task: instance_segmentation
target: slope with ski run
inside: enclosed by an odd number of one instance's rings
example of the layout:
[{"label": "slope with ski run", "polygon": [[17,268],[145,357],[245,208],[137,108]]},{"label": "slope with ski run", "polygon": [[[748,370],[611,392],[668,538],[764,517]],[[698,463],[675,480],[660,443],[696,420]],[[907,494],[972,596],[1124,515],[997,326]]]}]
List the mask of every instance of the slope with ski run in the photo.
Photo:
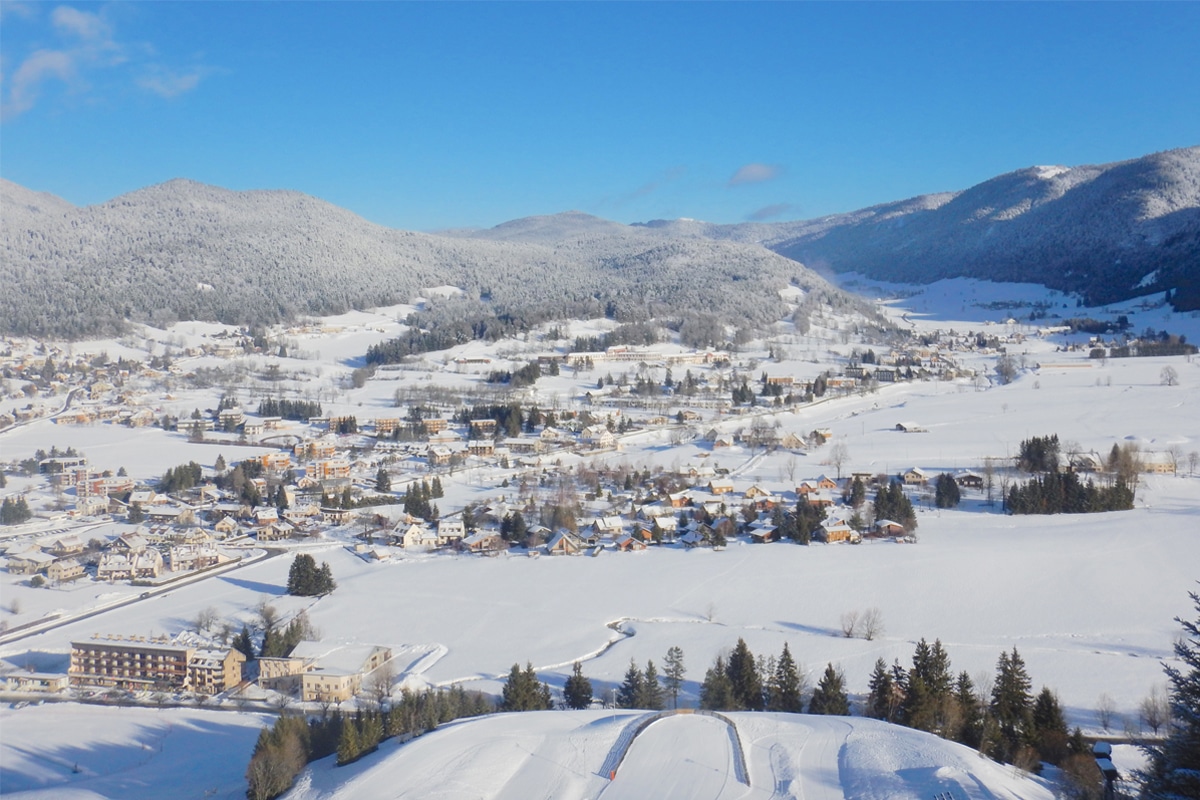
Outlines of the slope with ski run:
[{"label": "slope with ski run", "polygon": [[614,751],[620,749],[622,735],[647,716],[638,712],[558,711],[495,716],[451,724],[407,744],[385,743],[380,751],[346,767],[334,767],[332,758],[313,763],[285,800],[348,800],[361,797],[428,798],[480,798],[484,800],[627,800],[631,798],[674,797],[695,800],[834,800],[849,796],[866,800],[927,800],[947,791],[960,800],[1050,800],[1054,795],[1044,783],[992,762],[967,748],[926,734],[866,719],[777,714],[729,713],[745,750],[750,785],[741,781],[734,764],[734,739],[728,725],[715,718],[696,715],[669,716],[651,723],[632,743],[620,768],[605,775]]}]

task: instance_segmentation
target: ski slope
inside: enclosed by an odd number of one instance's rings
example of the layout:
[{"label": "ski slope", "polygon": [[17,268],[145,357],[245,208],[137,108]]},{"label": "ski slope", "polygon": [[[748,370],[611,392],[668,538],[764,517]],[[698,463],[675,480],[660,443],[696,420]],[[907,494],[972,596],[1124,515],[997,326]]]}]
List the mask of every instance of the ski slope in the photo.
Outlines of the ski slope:
[{"label": "ski slope", "polygon": [[968,748],[919,732],[868,719],[761,713],[728,714],[746,751],[749,785],[739,778],[732,728],[721,719],[693,714],[670,715],[649,725],[630,744],[627,756],[615,773],[604,774],[612,748],[619,747],[622,732],[641,724],[648,714],[624,711],[555,711],[493,716],[449,725],[406,744],[385,743],[379,751],[350,766],[334,767],[332,758],[312,764],[285,800],[355,800],[359,798],[479,798],[485,800],[641,800],[645,798],[685,798],[692,800],[821,800],[850,797],[872,800],[925,800],[947,792],[957,800],[1050,800],[1054,796],[1047,784],[986,759]]}]

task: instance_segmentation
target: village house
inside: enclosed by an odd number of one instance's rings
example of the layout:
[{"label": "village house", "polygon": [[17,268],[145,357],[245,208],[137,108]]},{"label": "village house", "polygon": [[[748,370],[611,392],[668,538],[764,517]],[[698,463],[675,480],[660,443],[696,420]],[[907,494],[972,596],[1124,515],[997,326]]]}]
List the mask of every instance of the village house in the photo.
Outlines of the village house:
[{"label": "village house", "polygon": [[[622,552],[637,551],[641,551],[646,549],[646,539],[629,534],[620,534],[614,540],[614,544],[617,550]],[[648,534],[649,530],[644,532]]]},{"label": "village house", "polygon": [[126,552],[112,551],[102,554],[97,569],[97,580],[108,581],[142,579],[156,579],[164,568],[164,561],[160,551],[152,549],[143,549],[136,551]]},{"label": "village house", "polygon": [[900,478],[905,485],[927,485],[929,478],[928,473],[918,467],[914,467],[900,474]]},{"label": "village house", "polygon": [[437,542],[439,547],[444,547],[452,545],[462,540],[466,534],[465,527],[461,519],[443,519],[438,522],[437,529]]},{"label": "village house", "polygon": [[[438,545],[438,537],[436,533],[425,525],[414,523],[410,523],[397,536],[400,546],[406,550],[415,551],[427,551],[435,549]],[[397,532],[401,530],[398,525],[393,534],[395,537]]]},{"label": "village house", "polygon": [[82,564],[73,558],[66,558],[55,561],[46,567],[46,577],[57,584],[78,579],[86,574]]},{"label": "village house", "polygon": [[576,535],[566,530],[562,530],[555,533],[554,535],[546,546],[548,554],[553,555],[577,555],[581,553],[585,545]]},{"label": "village house", "polygon": [[827,519],[811,534],[814,540],[830,543],[856,540],[859,535],[850,527],[846,521],[838,519]]},{"label": "village house", "polygon": [[301,699],[307,702],[344,702],[359,693],[365,678],[392,659],[391,648],[368,644],[332,645],[316,642],[302,641],[293,650],[285,666],[300,664],[299,683]]},{"label": "village house", "polygon": [[982,489],[984,485],[984,477],[972,471],[964,471],[953,475],[954,479],[957,485],[962,488]]},{"label": "village house", "polygon": [[49,566],[55,562],[55,557],[37,548],[31,548],[22,552],[9,554],[7,564],[9,573],[20,575],[34,575],[47,570]]},{"label": "village house", "polygon": [[170,548],[168,556],[171,570],[176,571],[194,570],[203,569],[231,561],[231,557],[224,554],[212,543],[204,544],[184,544]]},{"label": "village house", "polygon": [[495,555],[507,550],[509,546],[507,542],[495,532],[485,531],[480,531],[463,538],[460,543],[463,550],[471,553],[483,555]]}]

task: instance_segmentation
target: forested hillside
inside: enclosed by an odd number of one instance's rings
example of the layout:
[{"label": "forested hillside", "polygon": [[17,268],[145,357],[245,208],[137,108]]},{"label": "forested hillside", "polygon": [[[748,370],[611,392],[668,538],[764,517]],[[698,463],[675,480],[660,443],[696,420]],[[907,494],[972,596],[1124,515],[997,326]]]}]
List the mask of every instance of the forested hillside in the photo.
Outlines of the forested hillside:
[{"label": "forested hillside", "polygon": [[466,299],[439,301],[459,315],[480,315],[517,328],[547,319],[606,315],[623,320],[713,314],[728,324],[751,326],[776,321],[785,311],[777,291],[791,283],[836,301],[855,302],[800,265],[758,246],[693,237],[681,238],[576,214],[514,222],[474,236],[440,236],[388,229],[312,197],[285,191],[235,192],[180,179],[126,194],[102,205],[79,208],[7,182],[0,184],[4,209],[0,277],[10,290],[0,295],[0,320],[5,332],[76,337],[120,331],[129,321],[165,324],[178,319],[215,320],[230,323],[271,323],[306,315],[410,301],[425,287],[453,284],[466,290]]},{"label": "forested hillside", "polygon": [[861,272],[876,279],[920,283],[961,276],[1007,281],[1028,281],[1079,294],[1094,304],[1168,291],[1177,310],[1200,309],[1200,147],[1190,147],[1105,166],[1033,167],[1002,175],[961,192],[929,195],[809,221],[723,226],[685,221],[647,223],[659,231],[756,242],[817,269]]}]

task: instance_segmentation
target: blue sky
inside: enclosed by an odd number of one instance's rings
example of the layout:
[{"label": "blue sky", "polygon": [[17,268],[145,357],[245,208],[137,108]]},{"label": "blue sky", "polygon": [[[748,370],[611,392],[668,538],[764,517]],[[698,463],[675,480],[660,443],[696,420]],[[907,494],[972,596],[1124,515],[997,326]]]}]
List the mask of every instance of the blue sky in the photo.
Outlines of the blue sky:
[{"label": "blue sky", "polygon": [[518,217],[575,209],[626,222],[683,216],[721,222],[810,218],[935,191],[962,189],[998,174],[1034,164],[1108,163],[1200,141],[1200,3],[345,3],[295,2],[24,3],[0,2],[0,175],[23,185],[87,205],[178,176],[236,189],[285,188],[312,194],[391,227],[422,230],[493,225]]}]

